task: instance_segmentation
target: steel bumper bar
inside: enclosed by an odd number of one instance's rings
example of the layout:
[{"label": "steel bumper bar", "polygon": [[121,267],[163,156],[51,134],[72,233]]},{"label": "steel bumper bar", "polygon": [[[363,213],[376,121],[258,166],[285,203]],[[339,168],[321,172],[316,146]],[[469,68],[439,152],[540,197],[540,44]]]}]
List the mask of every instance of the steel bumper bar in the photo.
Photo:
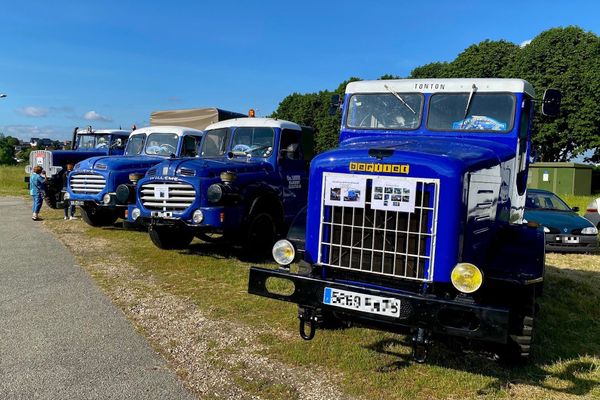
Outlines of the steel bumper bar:
[{"label": "steel bumper bar", "polygon": [[[392,330],[402,328],[423,328],[438,333],[491,342],[505,343],[508,337],[509,319],[509,310],[470,302],[445,299],[434,296],[425,296],[412,293],[386,291],[326,280],[307,276],[292,274],[284,270],[275,270],[256,267],[251,267],[249,276],[248,293],[289,302],[316,309],[325,309],[338,312],[366,326],[386,327]],[[323,296],[325,287],[389,298],[399,299],[401,303],[401,313],[397,318],[362,312],[323,304]],[[278,278],[293,282],[294,291],[290,296],[271,292],[267,288],[268,278]]]}]

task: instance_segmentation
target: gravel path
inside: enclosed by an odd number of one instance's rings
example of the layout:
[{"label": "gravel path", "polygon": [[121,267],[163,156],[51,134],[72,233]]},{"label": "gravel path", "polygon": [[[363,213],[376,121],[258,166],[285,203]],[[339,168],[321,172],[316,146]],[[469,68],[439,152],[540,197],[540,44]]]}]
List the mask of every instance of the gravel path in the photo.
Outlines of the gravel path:
[{"label": "gravel path", "polygon": [[86,272],[79,268],[65,247],[30,217],[29,205],[21,198],[0,198],[0,323],[0,399],[194,399],[167,367],[165,360],[152,349],[126,318],[99,289]]}]

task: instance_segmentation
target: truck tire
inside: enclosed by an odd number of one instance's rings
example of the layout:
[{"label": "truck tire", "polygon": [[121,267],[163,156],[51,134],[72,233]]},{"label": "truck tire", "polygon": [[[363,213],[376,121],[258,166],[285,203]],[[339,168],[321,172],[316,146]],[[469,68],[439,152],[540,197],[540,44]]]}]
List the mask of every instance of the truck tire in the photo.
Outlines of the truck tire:
[{"label": "truck tire", "polygon": [[252,258],[258,258],[267,257],[271,252],[273,244],[275,243],[277,230],[275,220],[271,214],[267,212],[261,212],[259,211],[249,217],[245,240],[243,244],[245,252]]},{"label": "truck tire", "polygon": [[110,226],[114,224],[118,217],[115,213],[109,212],[96,208],[81,206],[80,208],[83,220],[89,225],[95,227]]},{"label": "truck tire", "polygon": [[535,290],[533,290],[525,298],[523,303],[517,311],[517,319],[516,323],[509,333],[509,337],[507,342],[500,350],[499,355],[500,361],[509,364],[526,364],[531,360],[532,356],[534,333],[535,315],[538,308],[535,295]]},{"label": "truck tire", "polygon": [[186,248],[190,244],[194,237],[193,233],[188,231],[184,231],[167,227],[160,227],[149,225],[148,232],[150,237],[155,246],[161,249],[169,250]]},{"label": "truck tire", "polygon": [[52,209],[57,209],[57,205],[56,192],[52,189],[48,188],[44,196],[44,200],[47,206]]}]

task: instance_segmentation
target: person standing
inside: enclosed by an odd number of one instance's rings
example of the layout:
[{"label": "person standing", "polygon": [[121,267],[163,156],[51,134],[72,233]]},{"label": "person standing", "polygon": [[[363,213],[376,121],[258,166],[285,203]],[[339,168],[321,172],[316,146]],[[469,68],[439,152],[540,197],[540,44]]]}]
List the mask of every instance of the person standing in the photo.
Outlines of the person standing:
[{"label": "person standing", "polygon": [[[70,204],[70,200],[63,200],[64,206],[64,219],[66,220],[70,219],[71,220],[75,219],[74,215],[75,211],[75,206]],[[73,164],[69,162],[66,166],[66,170],[63,175],[63,192],[66,192],[68,183],[69,176],[73,168]]]},{"label": "person standing", "polygon": [[33,168],[33,172],[30,178],[30,193],[32,197],[33,201],[32,210],[33,214],[32,216],[32,220],[37,221],[41,220],[39,214],[42,204],[45,193],[46,187],[46,176],[41,166],[38,165]]}]

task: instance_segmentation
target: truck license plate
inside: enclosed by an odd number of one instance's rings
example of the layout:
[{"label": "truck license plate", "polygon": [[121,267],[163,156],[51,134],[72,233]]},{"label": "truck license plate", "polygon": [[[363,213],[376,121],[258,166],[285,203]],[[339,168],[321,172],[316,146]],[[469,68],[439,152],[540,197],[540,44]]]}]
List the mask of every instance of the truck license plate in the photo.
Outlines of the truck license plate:
[{"label": "truck license plate", "polygon": [[326,287],[324,291],[323,303],[328,305],[375,314],[393,317],[400,317],[400,299],[389,298],[359,293]]},{"label": "truck license plate", "polygon": [[69,201],[70,205],[75,206],[82,206],[84,205],[84,201],[78,200],[71,200]]}]

